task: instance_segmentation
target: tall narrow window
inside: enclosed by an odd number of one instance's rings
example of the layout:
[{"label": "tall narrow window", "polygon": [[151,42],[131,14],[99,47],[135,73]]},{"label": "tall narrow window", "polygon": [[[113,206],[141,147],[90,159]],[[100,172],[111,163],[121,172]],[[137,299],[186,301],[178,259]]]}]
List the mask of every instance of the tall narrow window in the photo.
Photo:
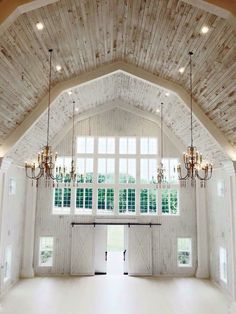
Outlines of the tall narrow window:
[{"label": "tall narrow window", "polygon": [[227,252],[225,248],[221,247],[220,247],[219,251],[220,267],[220,279],[225,283],[227,283]]},{"label": "tall narrow window", "polygon": [[76,193],[76,207],[75,214],[83,212],[86,213],[91,213],[92,209],[92,197],[93,193],[92,192],[92,188],[77,188]]},{"label": "tall narrow window", "polygon": [[157,207],[156,194],[156,190],[154,189],[141,189],[140,192],[140,210],[141,214],[149,213],[152,214],[157,212]]},{"label": "tall narrow window", "polygon": [[91,158],[77,158],[77,182],[82,183],[92,183],[93,181],[93,159]]},{"label": "tall narrow window", "polygon": [[115,160],[112,158],[99,158],[98,161],[98,183],[114,183],[115,167]]},{"label": "tall narrow window", "polygon": [[157,154],[157,138],[146,137],[142,137],[140,140],[140,150],[141,154]]},{"label": "tall narrow window", "polygon": [[119,164],[119,182],[122,183],[135,183],[136,179],[136,161],[135,159],[121,158],[120,157]]},{"label": "tall narrow window", "polygon": [[54,202],[53,213],[56,214],[68,214],[70,213],[71,201],[71,188],[55,188],[54,191]]},{"label": "tall narrow window", "polygon": [[178,238],[178,266],[181,267],[191,267],[192,265],[192,242],[191,238]]},{"label": "tall narrow window", "polygon": [[114,189],[112,188],[99,188],[98,191],[98,195],[97,204],[98,211],[103,211],[112,212],[114,208]]},{"label": "tall narrow window", "polygon": [[135,189],[120,189],[119,192],[119,212],[122,213],[135,213]]},{"label": "tall narrow window", "polygon": [[53,265],[53,237],[40,237],[39,250],[39,266],[44,267],[52,267]]},{"label": "tall narrow window", "polygon": [[115,154],[115,138],[113,137],[101,137],[99,138],[98,139],[98,153],[101,154]]},{"label": "tall narrow window", "polygon": [[12,254],[12,250],[10,245],[8,246],[7,246],[5,250],[4,265],[4,281],[8,281],[11,277],[11,268]]},{"label": "tall narrow window", "polygon": [[78,137],[77,140],[77,153],[86,154],[93,154],[94,152],[94,138],[92,137]]},{"label": "tall narrow window", "polygon": [[156,178],[157,164],[157,160],[153,158],[152,159],[142,158],[140,161],[140,175],[141,183],[145,184],[156,183]]},{"label": "tall narrow window", "polygon": [[161,191],[162,197],[162,214],[172,214],[174,215],[179,213],[178,191],[175,189],[165,189]]},{"label": "tall narrow window", "polygon": [[122,154],[126,154],[124,155],[131,154],[136,154],[136,138],[132,137],[121,137],[119,140],[119,153]]},{"label": "tall narrow window", "polygon": [[178,159],[174,158],[164,158],[162,161],[165,171],[165,179],[168,183],[173,184],[178,184],[178,174],[176,170],[177,168],[178,163]]}]

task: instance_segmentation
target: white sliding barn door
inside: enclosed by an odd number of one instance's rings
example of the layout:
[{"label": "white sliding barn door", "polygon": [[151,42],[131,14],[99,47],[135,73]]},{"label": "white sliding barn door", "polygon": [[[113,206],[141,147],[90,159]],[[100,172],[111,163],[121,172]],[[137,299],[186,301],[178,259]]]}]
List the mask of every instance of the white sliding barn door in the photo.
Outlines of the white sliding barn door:
[{"label": "white sliding barn door", "polygon": [[72,227],[72,234],[71,257],[71,275],[94,275],[94,232],[95,227],[91,225],[85,226],[87,225],[76,225]]},{"label": "white sliding barn door", "polygon": [[152,275],[152,228],[149,226],[133,226],[131,225],[128,229],[128,275],[138,275],[142,276],[148,275]]},{"label": "white sliding barn door", "polygon": [[99,274],[108,272],[107,271],[107,263],[106,259],[107,245],[107,226],[105,225],[96,225],[95,230],[95,273]]}]

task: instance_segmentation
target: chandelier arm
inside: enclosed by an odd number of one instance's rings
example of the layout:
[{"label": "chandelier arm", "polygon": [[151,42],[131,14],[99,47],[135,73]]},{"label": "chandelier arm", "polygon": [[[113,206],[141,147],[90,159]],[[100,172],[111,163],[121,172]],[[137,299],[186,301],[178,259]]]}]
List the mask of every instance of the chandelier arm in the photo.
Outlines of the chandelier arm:
[{"label": "chandelier arm", "polygon": [[189,176],[189,171],[187,168],[187,172],[185,176],[182,176],[182,172],[181,168],[178,168],[178,179],[181,180],[186,180]]}]

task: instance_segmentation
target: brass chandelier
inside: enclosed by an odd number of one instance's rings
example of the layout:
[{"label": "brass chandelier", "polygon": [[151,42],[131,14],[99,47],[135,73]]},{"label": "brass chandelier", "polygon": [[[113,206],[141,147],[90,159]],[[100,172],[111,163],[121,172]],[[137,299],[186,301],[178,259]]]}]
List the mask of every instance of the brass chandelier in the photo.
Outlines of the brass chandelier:
[{"label": "brass chandelier", "polygon": [[56,175],[57,183],[59,182],[64,183],[65,186],[72,184],[73,184],[73,186],[77,185],[76,179],[77,179],[74,156],[75,155],[74,151],[75,147],[75,101],[73,101],[73,112],[72,121],[73,125],[72,130],[72,134],[71,153],[71,167],[69,172],[66,166],[60,167],[62,166],[56,167]]},{"label": "brass chandelier", "polygon": [[187,180],[191,180],[191,185],[194,186],[196,181],[196,178],[200,180],[200,187],[206,187],[206,181],[210,179],[212,175],[212,169],[213,167],[211,163],[203,162],[202,154],[199,153],[196,147],[193,143],[193,117],[192,104],[193,100],[192,91],[192,58],[193,52],[190,51],[189,53],[190,63],[189,61],[190,67],[190,97],[191,119],[190,124],[191,126],[190,130],[191,138],[191,145],[187,147],[187,151],[183,153],[183,157],[184,167],[186,171],[186,175],[182,175],[182,171],[180,163],[177,168],[178,177],[180,181],[180,185],[186,187]]},{"label": "brass chandelier", "polygon": [[[41,152],[38,153],[38,157],[37,158],[38,165],[36,166],[35,162],[31,163],[26,162],[25,164],[25,168],[26,176],[33,181],[34,180],[36,180],[36,186],[38,186],[38,181],[40,178],[44,178],[45,182],[45,186],[50,186],[50,182],[52,181],[54,187],[54,182],[56,178],[55,176],[54,178],[54,173],[55,164],[57,157],[57,153],[53,154],[52,148],[49,144],[50,121],[50,113],[51,91],[51,85],[52,59],[52,55],[53,49],[49,49],[49,62],[50,66],[49,73],[49,78],[48,99],[47,122],[47,131],[46,144],[43,148]],[[36,168],[37,170],[38,168],[37,173],[36,172]]]},{"label": "brass chandelier", "polygon": [[163,102],[161,102],[161,143],[160,147],[161,147],[160,161],[159,165],[157,169],[157,188],[161,188],[164,182],[166,182],[165,177],[165,171],[163,163],[163,142],[164,144],[163,137]]}]

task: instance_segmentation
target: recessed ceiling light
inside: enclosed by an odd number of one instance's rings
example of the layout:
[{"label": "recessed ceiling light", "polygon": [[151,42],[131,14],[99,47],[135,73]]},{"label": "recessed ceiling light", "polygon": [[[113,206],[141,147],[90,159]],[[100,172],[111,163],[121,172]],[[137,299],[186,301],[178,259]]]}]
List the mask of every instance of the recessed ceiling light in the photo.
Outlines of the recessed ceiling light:
[{"label": "recessed ceiling light", "polygon": [[79,110],[79,108],[75,108],[75,111],[78,112]]},{"label": "recessed ceiling light", "polygon": [[58,72],[61,71],[62,67],[60,65],[56,65],[56,69]]},{"label": "recessed ceiling light", "polygon": [[207,26],[202,26],[201,31],[201,33],[205,34],[209,31],[209,27]]},{"label": "recessed ceiling light", "polygon": [[72,91],[68,91],[68,95],[72,95]]},{"label": "recessed ceiling light", "polygon": [[166,96],[168,97],[170,94],[169,92],[166,92],[165,95]]},{"label": "recessed ceiling light", "polygon": [[156,113],[159,113],[160,111],[160,109],[156,109]]},{"label": "recessed ceiling light", "polygon": [[37,21],[36,26],[38,30],[42,30],[44,27],[43,23],[39,22],[38,23]]},{"label": "recessed ceiling light", "polygon": [[184,73],[185,69],[186,68],[182,67],[179,69],[179,71],[181,74]]}]

